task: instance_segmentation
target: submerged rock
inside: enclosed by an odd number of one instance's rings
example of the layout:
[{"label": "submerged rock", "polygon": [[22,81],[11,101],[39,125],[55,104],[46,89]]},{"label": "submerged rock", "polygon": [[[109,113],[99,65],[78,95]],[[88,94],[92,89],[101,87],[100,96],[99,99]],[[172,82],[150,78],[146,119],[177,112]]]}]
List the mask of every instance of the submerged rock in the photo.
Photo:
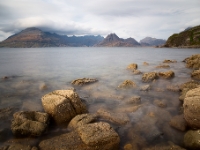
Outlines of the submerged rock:
[{"label": "submerged rock", "polygon": [[127,66],[127,69],[136,70],[138,67],[138,65],[134,63],[130,64]]},{"label": "submerged rock", "polygon": [[101,108],[97,111],[98,116],[104,119],[112,122],[118,124],[122,125],[128,123],[130,121],[129,118],[126,113],[121,113],[111,112],[105,109]]},{"label": "submerged rock", "polygon": [[184,108],[184,117],[186,121],[191,128],[196,129],[196,128],[199,129],[200,127],[200,87],[198,88],[197,88],[190,90],[187,92],[185,97],[183,106]]},{"label": "submerged rock", "polygon": [[170,121],[170,126],[171,126],[181,131],[185,131],[187,126],[187,124],[185,120],[183,115],[176,115],[178,116],[174,116]]},{"label": "submerged rock", "polygon": [[14,118],[12,122],[11,129],[14,135],[19,136],[25,136],[29,135],[38,136],[42,135],[45,131],[48,125],[49,121],[49,115],[46,113],[37,112],[33,111],[22,111],[20,112],[16,112],[13,116]]},{"label": "submerged rock", "polygon": [[82,102],[77,93],[72,90],[57,90],[50,93],[49,93],[42,97],[42,104],[46,113],[50,114],[51,116],[57,124],[67,123],[78,114],[82,114],[87,112],[85,104],[83,103]]},{"label": "submerged rock", "polygon": [[169,71],[165,72],[158,72],[157,75],[162,78],[168,79],[174,77],[175,73],[172,71]]},{"label": "submerged rock", "polygon": [[138,70],[134,70],[133,73],[134,75],[138,75],[142,73],[142,72]]},{"label": "submerged rock", "polygon": [[[33,149],[30,145],[24,145],[17,143],[13,143],[15,144],[11,144],[8,148],[7,150],[33,150]],[[36,149],[34,149],[34,150],[38,150]]]},{"label": "submerged rock", "polygon": [[167,105],[164,101],[158,100],[154,100],[154,104],[157,106],[162,108],[166,108],[167,106]]},{"label": "submerged rock", "polygon": [[141,86],[140,89],[142,91],[146,91],[150,90],[150,85],[143,85],[145,86]]},{"label": "submerged rock", "polygon": [[97,79],[85,78],[81,78],[83,79],[77,79],[72,81],[71,84],[76,85],[84,85],[94,83],[98,81]]},{"label": "submerged rock", "polygon": [[175,60],[164,60],[163,63],[177,63],[177,61]]},{"label": "submerged rock", "polygon": [[143,150],[186,150],[186,149],[174,144],[175,143],[169,142],[168,143],[164,144],[166,143],[157,144],[148,148],[144,148]]},{"label": "submerged rock", "polygon": [[175,92],[179,92],[180,90],[179,86],[177,85],[168,85],[166,88],[167,90]]},{"label": "submerged rock", "polygon": [[184,136],[184,144],[187,148],[194,149],[200,149],[200,141],[199,143],[200,139],[200,130],[189,130]]},{"label": "submerged rock", "polygon": [[170,68],[170,66],[165,64],[161,64],[161,65],[155,67],[158,68],[166,68],[164,69]]},{"label": "submerged rock", "polygon": [[149,64],[150,63],[144,62],[143,61],[143,65],[148,66]]},{"label": "submerged rock", "polygon": [[117,87],[122,88],[132,88],[136,87],[136,85],[133,81],[129,80],[126,80]]},{"label": "submerged rock", "polygon": [[157,78],[158,77],[156,72],[150,72],[148,73],[144,73],[142,77],[142,81],[145,82],[150,82]]},{"label": "submerged rock", "polygon": [[69,133],[64,134],[45,140],[41,141],[39,145],[40,150],[54,150],[56,149],[69,150],[115,150],[119,149],[119,145],[120,139],[118,135],[111,126],[107,123],[101,122],[97,122],[99,123],[88,124],[84,125]]},{"label": "submerged rock", "polygon": [[127,104],[140,104],[141,102],[141,97],[139,96],[132,96],[132,97],[124,102]]},{"label": "submerged rock", "polygon": [[69,128],[71,128],[75,129],[81,126],[91,123],[95,122],[97,118],[97,116],[93,114],[80,114],[82,115],[78,115],[73,118],[68,125]]},{"label": "submerged rock", "polygon": [[200,70],[195,70],[191,73],[191,77],[195,79],[200,80]]},{"label": "submerged rock", "polygon": [[195,69],[199,69],[200,67],[200,54],[195,54],[197,55],[193,55],[185,59],[184,62],[186,62],[186,67]]}]

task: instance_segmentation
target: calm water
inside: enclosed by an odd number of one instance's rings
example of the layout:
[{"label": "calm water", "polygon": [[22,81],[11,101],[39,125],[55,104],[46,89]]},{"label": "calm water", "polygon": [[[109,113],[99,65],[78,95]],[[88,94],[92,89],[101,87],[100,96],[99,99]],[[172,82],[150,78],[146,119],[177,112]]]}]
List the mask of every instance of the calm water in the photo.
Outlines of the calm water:
[{"label": "calm water", "polygon": [[[100,108],[104,108],[114,112],[127,113],[130,119],[130,123],[124,126],[112,125],[119,134],[121,139],[121,147],[128,143],[134,143],[134,140],[140,148],[157,143],[166,143],[170,141],[176,144],[183,146],[183,137],[184,133],[172,128],[169,124],[170,120],[173,116],[181,114],[181,104],[178,99],[179,93],[166,90],[166,85],[178,85],[190,80],[190,69],[185,68],[183,60],[193,54],[200,53],[200,49],[171,49],[139,48],[35,48],[12,49],[4,48],[0,48],[0,77],[9,76],[7,80],[0,79],[0,109],[10,107],[14,107],[20,110],[30,110],[43,111],[40,98],[45,94],[51,91],[59,89],[68,89],[73,87],[70,82],[75,79],[84,77],[93,78],[97,78],[99,82],[87,86],[79,87],[75,87],[80,97],[84,100],[87,105],[89,112],[94,113]],[[170,64],[170,69],[175,72],[175,78],[168,80],[159,79],[155,83],[151,83],[152,89],[147,92],[140,91],[140,87],[147,84],[141,82],[141,75],[135,75],[130,71],[125,68],[131,63],[137,63],[139,70],[143,72],[156,71],[167,71],[168,69],[155,69],[164,59],[170,59],[177,60],[177,63]],[[33,145],[37,144],[42,138],[29,138],[21,139],[13,137],[12,133],[3,144],[1,141],[0,145],[18,141]],[[134,112],[130,111],[130,105],[124,102],[135,95],[141,96],[141,104],[137,105],[138,109]],[[127,79],[135,82],[138,86],[133,89],[119,89],[118,85]],[[68,132],[63,129],[54,128],[48,132],[51,137],[58,132]],[[158,107],[155,103],[156,99],[166,104],[165,108]],[[0,121],[0,128],[11,125],[7,122]],[[150,66],[144,66],[142,62],[148,62]],[[48,88],[43,89],[44,85]],[[157,134],[161,135],[154,138]]]}]

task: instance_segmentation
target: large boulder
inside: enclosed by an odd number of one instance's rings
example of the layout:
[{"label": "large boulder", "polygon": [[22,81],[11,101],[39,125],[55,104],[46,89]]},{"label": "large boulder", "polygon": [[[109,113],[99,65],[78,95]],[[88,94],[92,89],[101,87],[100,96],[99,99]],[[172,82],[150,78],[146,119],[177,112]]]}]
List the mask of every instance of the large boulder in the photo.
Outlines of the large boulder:
[{"label": "large boulder", "polygon": [[45,131],[48,125],[49,121],[49,115],[46,113],[37,112],[33,111],[19,111],[21,112],[17,112],[13,115],[14,117],[14,118],[11,125],[11,129],[14,135],[18,136],[23,135],[23,136],[28,135],[38,136],[42,135]]},{"label": "large boulder", "polygon": [[71,84],[76,85],[84,85],[94,83],[98,81],[97,79],[85,78],[81,78],[83,79],[77,79],[72,81]]},{"label": "large boulder", "polygon": [[200,139],[200,130],[189,130],[184,136],[184,144],[187,148],[192,149],[196,149],[196,150],[200,149],[200,141],[199,143]]},{"label": "large boulder", "polygon": [[190,127],[195,129],[198,128],[199,130],[200,126],[200,87],[198,88],[196,88],[191,90],[187,92],[185,97],[183,106],[184,108],[184,117],[186,121]]},{"label": "large boulder", "polygon": [[191,77],[195,79],[200,80],[200,70],[195,70],[191,73]]},{"label": "large boulder", "polygon": [[144,73],[142,77],[142,81],[145,82],[150,82],[157,78],[158,77],[156,72],[150,72],[148,73]]},{"label": "large boulder", "polygon": [[50,139],[44,140],[40,142],[39,146],[40,150],[56,150],[54,149],[70,150],[115,150],[119,149],[119,145],[120,139],[118,135],[114,130],[108,123],[102,122],[97,122],[99,123],[87,124],[79,127],[75,130],[69,133],[54,137]]},{"label": "large boulder", "polygon": [[157,75],[162,78],[167,79],[174,77],[175,73],[174,72],[170,70],[171,71],[163,72],[158,72]]},{"label": "large boulder", "polygon": [[87,112],[85,104],[83,103],[82,102],[77,93],[72,90],[57,90],[43,96],[42,99],[42,104],[44,109],[46,113],[50,114],[51,116],[57,124],[67,123],[78,114],[82,114]]},{"label": "large boulder", "polygon": [[111,112],[105,109],[101,108],[97,111],[98,116],[104,119],[114,123],[122,125],[128,123],[130,121],[129,118],[126,113],[121,113]]}]

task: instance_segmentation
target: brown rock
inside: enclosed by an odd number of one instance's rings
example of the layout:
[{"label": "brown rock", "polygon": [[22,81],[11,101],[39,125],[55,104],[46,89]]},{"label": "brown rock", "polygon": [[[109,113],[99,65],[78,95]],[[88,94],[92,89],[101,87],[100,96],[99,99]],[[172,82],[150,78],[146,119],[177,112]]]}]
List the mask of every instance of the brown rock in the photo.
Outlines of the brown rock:
[{"label": "brown rock", "polygon": [[168,85],[166,88],[167,90],[175,92],[179,92],[180,90],[179,86],[177,85]]},{"label": "brown rock", "polygon": [[200,87],[198,88],[197,88],[190,90],[187,92],[185,97],[183,106],[184,108],[184,116],[186,121],[190,127],[194,129],[199,128],[200,128]]},{"label": "brown rock", "polygon": [[145,86],[141,86],[140,89],[142,91],[146,91],[150,90],[150,85],[143,85]]},{"label": "brown rock", "polygon": [[199,143],[200,139],[200,130],[189,130],[184,136],[184,144],[187,148],[194,149],[200,149],[200,141]]},{"label": "brown rock", "polygon": [[181,131],[185,131],[186,130],[187,124],[185,120],[183,115],[179,115],[174,117],[173,117],[170,122],[170,126],[171,126]]},{"label": "brown rock", "polygon": [[133,73],[134,75],[138,75],[142,73],[142,72],[138,70],[134,70]]},{"label": "brown rock", "polygon": [[195,79],[200,80],[200,70],[195,70],[191,73],[191,77]]},{"label": "brown rock", "polygon": [[175,60],[164,60],[163,63],[177,63],[177,61]]},{"label": "brown rock", "polygon": [[21,135],[29,135],[38,136],[42,135],[45,131],[48,125],[49,121],[49,115],[46,113],[37,112],[31,111],[20,111],[22,112],[17,112],[12,116],[14,116],[14,120],[12,122],[11,129],[14,135],[20,136]]},{"label": "brown rock", "polygon": [[186,63],[186,67],[195,69],[199,69],[200,67],[200,54],[195,54],[197,55],[193,55],[189,57],[184,60]]},{"label": "brown rock", "polygon": [[174,77],[175,73],[172,71],[169,71],[165,72],[158,72],[158,76],[162,78],[168,79]]},{"label": "brown rock", "polygon": [[136,70],[138,67],[138,65],[134,63],[130,64],[127,66],[127,69]]},{"label": "brown rock", "polygon": [[72,81],[71,84],[76,85],[84,85],[94,83],[98,81],[97,79],[83,78],[81,79],[77,79]]},{"label": "brown rock", "polygon": [[102,118],[110,121],[117,124],[123,125],[129,122],[130,121],[129,118],[126,113],[121,113],[111,112],[105,109],[101,108],[97,111],[97,114],[100,115],[98,116]]},{"label": "brown rock", "polygon": [[156,72],[150,72],[148,73],[144,73],[142,77],[142,81],[145,82],[150,82],[157,78],[158,77]]},{"label": "brown rock", "polygon": [[63,134],[59,136],[54,137],[50,139],[44,140],[40,142],[39,146],[40,150],[60,150],[58,149],[67,150],[115,150],[119,149],[119,145],[120,139],[118,135],[111,126],[107,123],[101,122],[97,122],[99,123],[96,123],[84,125],[69,133]]},{"label": "brown rock", "polygon": [[166,68],[164,69],[170,68],[170,66],[165,64],[161,64],[161,65],[155,67],[158,68]]},{"label": "brown rock", "polygon": [[162,108],[166,108],[167,106],[167,105],[164,101],[158,100],[154,100],[154,104],[157,106]]},{"label": "brown rock", "polygon": [[87,112],[86,107],[82,102],[79,97],[77,93],[72,90],[57,90],[50,93],[49,93],[42,97],[42,104],[44,108],[45,112],[49,113],[53,118],[57,124],[67,123],[68,122],[74,117],[78,114],[86,113]]},{"label": "brown rock", "polygon": [[24,145],[16,143],[17,144],[13,144],[9,146],[7,150],[32,150],[30,145]]},{"label": "brown rock", "polygon": [[96,121],[97,117],[96,115],[92,114],[80,114],[82,115],[78,115],[73,118],[68,125],[69,128],[77,129],[75,128],[82,126],[86,124],[92,123],[92,122]]},{"label": "brown rock", "polygon": [[148,66],[149,64],[150,63],[144,62],[143,61],[143,65]]},{"label": "brown rock", "polygon": [[129,80],[126,80],[117,87],[122,88],[132,88],[136,87],[136,85],[133,81]]},{"label": "brown rock", "polygon": [[125,103],[130,104],[140,104],[141,102],[141,97],[139,96],[132,96],[131,98],[125,101]]}]

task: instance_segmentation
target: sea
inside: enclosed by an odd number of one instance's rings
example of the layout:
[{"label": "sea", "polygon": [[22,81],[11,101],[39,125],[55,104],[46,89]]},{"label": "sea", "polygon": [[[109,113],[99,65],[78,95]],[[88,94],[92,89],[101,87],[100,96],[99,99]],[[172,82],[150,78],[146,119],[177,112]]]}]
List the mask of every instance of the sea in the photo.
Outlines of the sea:
[{"label": "sea", "polygon": [[[172,118],[183,114],[182,102],[179,100],[180,92],[167,90],[167,86],[177,86],[191,80],[190,74],[192,70],[185,67],[184,59],[194,54],[200,54],[200,49],[157,48],[148,47],[142,48],[115,48],[93,47],[69,47],[59,48],[0,48],[0,112],[2,113],[4,109],[10,108],[14,108],[20,111],[44,111],[41,102],[41,97],[51,91],[65,89],[74,89],[86,105],[89,113],[95,113],[102,108],[114,113],[125,113],[129,118],[129,122],[124,125],[114,123],[102,118],[98,120],[110,123],[120,137],[120,149],[122,150],[126,144],[130,144],[136,146],[140,149],[158,144],[167,144],[172,143],[184,147],[183,138],[186,131],[180,131],[171,126],[170,122]],[[4,137],[0,137],[0,145],[7,145],[14,142],[24,143],[37,146],[42,139],[53,137],[60,134],[69,132],[68,128],[61,126],[51,125],[46,134],[41,137],[15,137],[10,131]],[[128,70],[127,66],[132,63],[137,63],[139,71],[143,73],[150,72],[163,72],[171,70],[176,74],[173,79],[158,79],[149,83],[142,82],[142,74],[135,75],[132,70]],[[95,78],[99,82],[83,86],[74,86],[70,83],[74,80],[81,78]],[[0,115],[0,130],[7,128],[10,130],[10,121]],[[126,80],[131,80],[136,84],[136,88],[119,88],[119,85]],[[159,68],[155,67],[163,64],[164,59],[176,60],[176,63],[169,63],[170,68]],[[140,96],[141,102],[136,104],[132,104],[127,101],[135,96]],[[150,85],[149,91],[141,91],[141,87],[145,85]],[[143,65],[145,61],[149,65]]]}]

